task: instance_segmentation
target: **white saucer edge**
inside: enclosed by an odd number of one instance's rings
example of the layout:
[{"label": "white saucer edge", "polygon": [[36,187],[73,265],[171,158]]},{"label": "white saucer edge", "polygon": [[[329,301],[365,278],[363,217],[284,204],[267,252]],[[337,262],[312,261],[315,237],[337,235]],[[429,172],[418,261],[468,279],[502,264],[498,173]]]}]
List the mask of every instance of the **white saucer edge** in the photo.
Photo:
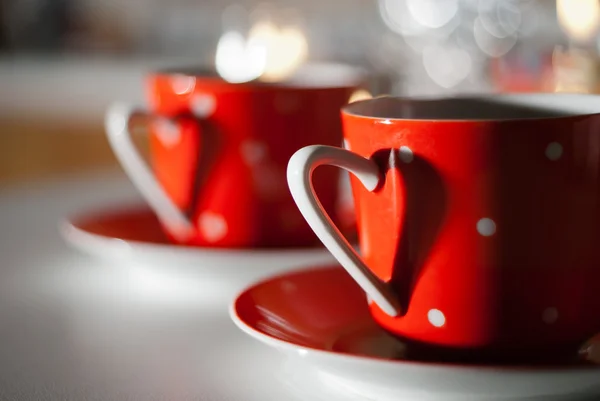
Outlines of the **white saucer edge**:
[{"label": "white saucer edge", "polygon": [[[370,396],[373,392],[394,392],[394,388],[404,396],[423,396],[423,389],[418,387],[424,376],[432,378],[439,389],[432,389],[431,396],[454,397],[485,401],[507,401],[527,399],[536,400],[553,400],[559,397],[586,396],[600,396],[600,369],[586,368],[563,369],[559,368],[520,368],[485,366],[453,366],[411,361],[394,361],[373,357],[348,355],[292,344],[256,330],[245,323],[237,314],[237,304],[241,296],[252,288],[297,271],[291,271],[257,281],[237,293],[229,303],[228,310],[230,318],[240,330],[256,340],[287,354],[304,359],[313,359],[312,363],[320,370],[329,375],[338,376],[343,382],[350,383]],[[405,378],[404,382],[413,383],[412,391],[405,392],[397,387],[399,377]],[[350,377],[344,377],[344,373],[352,370],[356,372]],[[364,377],[366,373],[377,382],[371,383]],[[318,366],[320,361],[324,367]]]},{"label": "white saucer edge", "polygon": [[[224,260],[235,260],[235,265],[241,261],[245,264],[267,263],[271,265],[279,263],[295,266],[305,266],[335,263],[334,258],[325,247],[270,249],[215,249],[196,247],[188,247],[165,244],[150,244],[134,240],[127,241],[116,238],[111,238],[100,235],[92,234],[75,226],[68,217],[61,220],[58,225],[58,229],[61,235],[66,242],[80,251],[104,258],[109,257],[123,259],[139,256],[152,261],[155,257],[163,257],[167,256],[178,262],[188,262],[197,263],[201,261],[223,264]],[[109,248],[111,252],[106,252]]]}]

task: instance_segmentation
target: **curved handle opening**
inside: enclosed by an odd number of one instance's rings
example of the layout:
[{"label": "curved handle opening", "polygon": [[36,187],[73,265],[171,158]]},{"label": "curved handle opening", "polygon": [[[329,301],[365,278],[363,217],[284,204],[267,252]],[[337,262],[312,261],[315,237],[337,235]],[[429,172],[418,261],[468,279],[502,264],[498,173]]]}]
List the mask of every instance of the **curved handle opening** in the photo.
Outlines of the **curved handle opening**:
[{"label": "curved handle opening", "polygon": [[372,161],[347,150],[329,146],[313,145],[301,149],[294,154],[288,163],[287,176],[288,184],[292,195],[300,211],[315,233],[325,246],[358,284],[372,301],[376,303],[385,313],[391,316],[398,316],[402,312],[396,297],[389,285],[373,273],[335,225],[321,204],[315,192],[312,182],[312,174],[317,167],[324,165],[332,165],[343,169],[355,175],[370,192],[374,191],[379,184],[381,177],[378,166]]},{"label": "curved handle opening", "polygon": [[157,215],[159,219],[178,240],[185,241],[194,233],[194,227],[187,217],[171,199],[158,182],[150,168],[140,154],[131,138],[131,126],[138,121],[147,121],[153,116],[143,109],[125,104],[117,103],[110,107],[105,118],[105,126],[110,145],[129,178]]}]

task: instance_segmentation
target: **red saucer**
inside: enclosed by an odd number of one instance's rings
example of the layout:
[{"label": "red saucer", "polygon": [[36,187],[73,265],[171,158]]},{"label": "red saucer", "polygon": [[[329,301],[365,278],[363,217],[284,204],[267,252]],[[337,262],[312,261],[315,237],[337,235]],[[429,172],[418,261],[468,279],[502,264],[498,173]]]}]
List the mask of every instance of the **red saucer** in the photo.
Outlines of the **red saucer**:
[{"label": "red saucer", "polygon": [[115,238],[127,241],[133,241],[154,244],[164,244],[175,245],[170,243],[167,237],[163,232],[156,216],[151,209],[145,206],[134,205],[130,205],[122,208],[115,207],[109,210],[95,212],[88,214],[83,214],[72,220],[72,224],[81,230],[91,234],[106,237]]},{"label": "red saucer", "polygon": [[[89,234],[108,238],[112,238],[140,243],[186,247],[190,246],[176,244],[170,241],[163,231],[158,219],[152,210],[144,205],[125,205],[93,211],[76,216],[70,219],[69,224]],[[355,225],[349,225],[342,230],[351,243],[356,241],[356,229]],[[294,249],[324,248],[315,236],[315,243],[310,246],[302,246]],[[277,248],[272,247],[260,249],[287,249],[291,248]]]},{"label": "red saucer", "polygon": [[505,366],[428,362],[415,358],[407,346],[378,327],[369,314],[365,294],[341,267],[335,266],[286,273],[263,281],[241,292],[231,305],[230,316],[241,330],[264,343],[311,364],[317,368],[354,387],[359,386],[366,397],[384,389],[391,394],[419,392],[426,387],[431,393],[464,396],[482,395],[489,398],[536,397],[563,395],[600,395],[600,365],[589,360],[555,365]]},{"label": "red saucer", "polygon": [[142,204],[120,205],[86,211],[66,219],[60,225],[60,232],[68,244],[83,252],[99,258],[159,268],[172,275],[176,271],[189,272],[195,276],[202,272],[202,278],[212,280],[221,279],[246,284],[260,278],[290,269],[322,263],[331,263],[334,259],[320,242],[311,247],[283,248],[223,248],[180,245],[170,242],[163,232],[156,216],[148,207]]}]

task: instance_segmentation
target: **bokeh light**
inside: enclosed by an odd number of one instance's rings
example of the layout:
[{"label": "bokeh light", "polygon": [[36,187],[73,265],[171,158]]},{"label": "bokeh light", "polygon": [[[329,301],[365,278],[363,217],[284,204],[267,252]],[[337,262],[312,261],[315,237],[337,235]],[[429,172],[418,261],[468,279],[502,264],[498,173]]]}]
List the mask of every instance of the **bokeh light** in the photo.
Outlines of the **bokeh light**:
[{"label": "bokeh light", "polygon": [[430,78],[440,86],[444,88],[450,88],[454,87],[467,78],[471,72],[472,66],[472,59],[468,52],[460,48],[447,45],[443,46],[437,45],[432,45],[425,48],[423,52],[423,65]]},{"label": "bokeh light", "polygon": [[219,40],[216,51],[215,62],[215,66],[219,75],[228,82],[239,83],[250,81],[259,77],[264,73],[266,66],[267,54],[267,48],[259,41],[247,40],[240,32],[230,31],[224,33]]},{"label": "bokeh light", "polygon": [[580,41],[586,41],[591,40],[594,35],[598,32],[600,21],[600,2],[597,0],[557,0],[556,4],[558,21],[563,29],[573,40]]},{"label": "bokeh light", "polygon": [[486,29],[484,24],[482,18],[477,18],[474,23],[474,28],[473,32],[476,42],[481,50],[486,54],[492,57],[499,57],[504,55],[510,51],[517,42],[517,35],[513,35],[515,34],[498,36]]},{"label": "bokeh light", "polygon": [[354,91],[350,97],[348,103],[353,103],[358,101],[370,99],[372,98],[372,94],[368,91],[364,89],[359,89],[355,91]]},{"label": "bokeh light", "polygon": [[249,41],[253,43],[257,43],[265,49],[265,57],[264,70],[261,75],[261,80],[274,82],[283,80],[293,74],[295,70],[306,61],[308,54],[308,44],[304,34],[298,27],[284,27],[280,28],[271,22],[265,21],[257,24],[250,30],[249,37]]},{"label": "bokeh light", "polygon": [[249,24],[250,17],[243,9],[228,7],[223,14],[224,25],[228,28],[220,37],[216,52],[215,63],[218,74],[228,82],[241,83],[258,79],[268,82],[276,82],[284,80],[293,74],[308,58],[308,44],[305,34],[299,27],[288,24],[276,24],[269,14],[255,12],[250,14],[260,16],[248,30],[247,34],[243,34],[240,27]]},{"label": "bokeh light", "polygon": [[511,0],[504,1],[484,0],[479,2],[479,15],[477,20],[486,31],[497,38],[502,39],[515,34],[518,30],[522,21],[522,16],[518,5]]},{"label": "bokeh light", "polygon": [[418,23],[428,28],[441,28],[451,21],[457,15],[458,9],[458,0],[446,0],[442,1],[430,0],[406,0],[407,8],[414,20]]}]

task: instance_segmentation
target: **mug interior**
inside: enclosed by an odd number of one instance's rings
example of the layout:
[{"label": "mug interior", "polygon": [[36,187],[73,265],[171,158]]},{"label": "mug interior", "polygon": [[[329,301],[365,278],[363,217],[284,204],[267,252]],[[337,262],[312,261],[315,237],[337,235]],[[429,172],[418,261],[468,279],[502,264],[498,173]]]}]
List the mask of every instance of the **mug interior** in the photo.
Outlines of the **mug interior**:
[{"label": "mug interior", "polygon": [[422,98],[384,97],[353,103],[342,108],[345,114],[362,117],[378,119],[403,120],[436,120],[449,121],[482,120],[514,120],[555,118],[596,114],[600,114],[600,96],[580,94],[504,94],[500,95],[489,95],[466,97],[454,97],[434,99]]},{"label": "mug interior", "polygon": [[269,82],[261,81],[260,78],[252,81],[240,83],[230,83],[224,80],[213,67],[191,66],[179,68],[171,68],[155,71],[157,75],[178,76],[184,76],[196,78],[223,82],[233,86],[256,88],[282,88],[305,89],[340,88],[349,88],[354,87],[363,83],[367,75],[366,71],[360,68],[349,65],[336,63],[306,63],[295,70],[293,74],[283,80],[276,82]]}]

